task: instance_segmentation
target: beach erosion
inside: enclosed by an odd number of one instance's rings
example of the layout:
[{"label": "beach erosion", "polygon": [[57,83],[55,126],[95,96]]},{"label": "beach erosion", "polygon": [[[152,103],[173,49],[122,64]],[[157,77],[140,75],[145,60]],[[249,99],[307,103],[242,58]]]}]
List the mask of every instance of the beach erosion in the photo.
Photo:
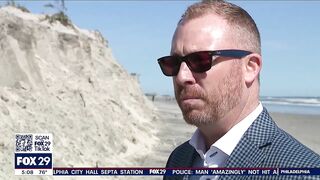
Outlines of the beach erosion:
[{"label": "beach erosion", "polygon": [[[145,155],[149,154],[154,146],[160,143],[156,135],[156,125],[158,120],[154,112],[154,105],[144,95],[141,89],[136,75],[128,73],[115,59],[107,41],[100,32],[79,28],[71,22],[64,24],[50,16],[43,14],[32,14],[10,6],[0,8],[0,109],[0,166],[0,179],[52,179],[57,177],[29,176],[15,176],[16,159],[15,155],[19,153],[34,153],[35,145],[32,141],[32,134],[52,134],[52,161],[53,167],[133,167],[140,166]],[[78,179],[78,177],[63,178],[61,179]],[[40,152],[50,153],[47,149]],[[48,149],[44,144],[39,146]],[[24,137],[20,134],[29,134]]]},{"label": "beach erosion", "polygon": [[[187,124],[184,120],[181,112],[176,102],[173,98],[167,97],[163,98],[154,98],[154,104],[159,117],[161,125],[158,126],[158,135],[161,143],[154,147],[154,151],[144,160],[144,166],[153,167],[164,167],[171,152],[179,145],[190,139],[193,133],[196,129],[196,127]],[[278,108],[279,104],[275,105],[268,102],[266,103],[262,102],[263,106],[273,111],[268,110],[271,116],[278,126],[287,132],[299,141],[320,155],[320,110],[319,114],[311,113],[307,110],[307,106],[302,106],[300,103],[300,108],[303,111],[292,111],[299,108],[299,106],[288,105],[283,105]],[[314,106],[310,107],[314,109]]]}]

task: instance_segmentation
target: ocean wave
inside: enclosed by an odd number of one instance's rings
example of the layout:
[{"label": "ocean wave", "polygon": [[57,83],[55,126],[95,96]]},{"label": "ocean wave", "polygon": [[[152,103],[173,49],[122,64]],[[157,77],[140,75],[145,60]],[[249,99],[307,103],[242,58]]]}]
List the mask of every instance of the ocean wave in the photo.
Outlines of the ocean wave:
[{"label": "ocean wave", "polygon": [[308,106],[313,106],[320,107],[320,98],[316,97],[317,98],[311,97],[313,98],[309,97],[262,97],[261,100],[263,103],[268,104],[286,105],[291,105]]}]

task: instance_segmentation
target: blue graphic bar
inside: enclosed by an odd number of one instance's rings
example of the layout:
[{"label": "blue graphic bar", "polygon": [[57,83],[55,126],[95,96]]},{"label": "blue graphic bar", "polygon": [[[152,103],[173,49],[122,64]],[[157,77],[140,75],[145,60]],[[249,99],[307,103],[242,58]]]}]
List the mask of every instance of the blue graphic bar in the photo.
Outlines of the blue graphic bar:
[{"label": "blue graphic bar", "polygon": [[175,176],[212,175],[226,176],[227,175],[257,176],[266,176],[264,175],[273,176],[285,176],[289,175],[300,176],[320,176],[320,168],[67,168],[53,167],[53,175],[56,176],[165,176]]},{"label": "blue graphic bar", "polygon": [[15,153],[15,169],[52,169],[52,153]]}]

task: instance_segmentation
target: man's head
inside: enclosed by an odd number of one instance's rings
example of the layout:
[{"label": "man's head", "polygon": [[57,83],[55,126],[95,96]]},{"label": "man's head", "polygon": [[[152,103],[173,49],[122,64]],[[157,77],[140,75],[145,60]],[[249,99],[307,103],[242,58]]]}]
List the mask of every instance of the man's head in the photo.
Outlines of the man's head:
[{"label": "man's head", "polygon": [[[261,54],[261,48],[260,35],[257,27],[254,21],[250,15],[246,11],[240,7],[222,0],[211,0],[207,1],[203,1],[199,3],[196,3],[190,6],[182,16],[177,26],[186,24],[186,23],[200,17],[210,14],[214,14],[220,17],[225,20],[228,24],[230,29],[233,33],[235,40],[242,46],[240,47],[259,54]],[[211,25],[214,26],[214,24]]]},{"label": "man's head", "polygon": [[[171,55],[182,57],[190,55],[181,59],[176,68],[177,74],[172,74],[176,98],[185,118],[186,122],[197,126],[201,126],[214,123],[222,119],[235,109],[244,108],[250,103],[258,100],[259,85],[258,78],[261,66],[261,60],[260,39],[258,30],[250,15],[240,8],[232,4],[222,1],[208,1],[195,4],[189,7],[179,22],[172,41]],[[209,62],[187,62],[192,58],[205,59],[208,55],[194,52],[204,51],[227,50],[225,49],[240,50],[244,51],[237,52],[227,53],[214,52],[212,67],[208,70],[204,72],[197,72],[198,66],[207,66]],[[248,51],[253,53],[244,53]]]}]

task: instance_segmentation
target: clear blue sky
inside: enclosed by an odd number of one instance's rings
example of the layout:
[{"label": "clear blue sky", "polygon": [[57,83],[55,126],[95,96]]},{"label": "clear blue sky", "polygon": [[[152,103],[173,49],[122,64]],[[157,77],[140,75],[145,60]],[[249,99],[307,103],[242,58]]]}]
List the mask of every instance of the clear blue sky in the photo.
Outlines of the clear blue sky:
[{"label": "clear blue sky", "polygon": [[[81,28],[100,31],[108,41],[114,55],[119,63],[130,73],[136,73],[140,74],[140,82],[144,92],[154,92],[158,94],[173,94],[172,79],[164,76],[163,76],[158,66],[156,59],[169,54],[171,38],[177,23],[187,6],[193,3],[189,1],[88,1],[66,1],[67,14],[76,25]],[[320,9],[320,1],[231,1],[247,10],[255,20],[261,33],[262,40],[263,62],[263,68],[261,76],[261,95],[266,96],[320,96]],[[43,4],[54,1],[36,1],[30,2],[26,1],[18,2],[36,13],[49,12],[43,6]]]}]

